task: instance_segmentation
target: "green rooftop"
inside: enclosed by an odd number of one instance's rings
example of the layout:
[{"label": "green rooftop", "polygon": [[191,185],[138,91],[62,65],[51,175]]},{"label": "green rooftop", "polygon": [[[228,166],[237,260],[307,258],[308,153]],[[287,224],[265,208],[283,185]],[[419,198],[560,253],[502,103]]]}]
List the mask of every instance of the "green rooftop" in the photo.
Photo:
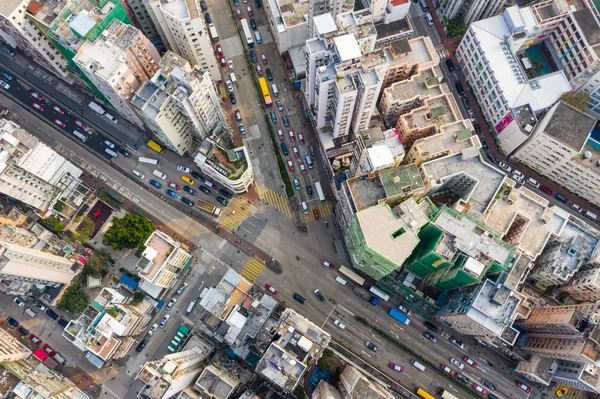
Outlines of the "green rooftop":
[{"label": "green rooftop", "polygon": [[437,107],[431,108],[430,112],[432,116],[432,118],[436,118],[442,116],[446,114],[446,110],[444,106],[441,106]]},{"label": "green rooftop", "polygon": [[472,132],[470,130],[466,129],[463,129],[458,131],[457,130],[456,135],[457,141],[463,141],[473,136]]},{"label": "green rooftop", "polygon": [[380,178],[384,188],[387,198],[391,198],[400,194],[414,191],[424,187],[424,183],[419,173],[418,167],[414,164],[407,165],[403,165],[392,169],[386,170],[380,173]]}]

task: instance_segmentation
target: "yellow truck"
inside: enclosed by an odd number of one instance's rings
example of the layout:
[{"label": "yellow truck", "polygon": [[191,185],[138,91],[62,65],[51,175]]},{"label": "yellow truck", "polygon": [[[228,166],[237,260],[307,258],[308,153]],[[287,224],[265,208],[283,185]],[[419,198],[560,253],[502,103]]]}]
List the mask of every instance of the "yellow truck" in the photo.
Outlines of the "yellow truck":
[{"label": "yellow truck", "polygon": [[159,144],[152,140],[150,140],[147,144],[149,147],[158,153],[161,154],[165,151],[164,150]]}]

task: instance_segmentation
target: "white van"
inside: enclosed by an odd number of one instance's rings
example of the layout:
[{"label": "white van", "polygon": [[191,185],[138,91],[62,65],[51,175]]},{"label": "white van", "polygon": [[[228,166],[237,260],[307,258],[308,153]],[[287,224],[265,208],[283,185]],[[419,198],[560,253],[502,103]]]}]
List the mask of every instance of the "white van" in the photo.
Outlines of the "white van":
[{"label": "white van", "polygon": [[28,308],[25,309],[25,313],[31,317],[36,317],[37,315],[37,313],[32,310],[32,309],[28,307]]},{"label": "white van", "polygon": [[261,44],[262,43],[261,36],[258,30],[254,32],[255,34],[256,42],[257,44]]},{"label": "white van", "polygon": [[277,96],[278,98],[279,94],[276,84],[272,84],[272,88],[273,94],[276,98]]},{"label": "white van", "polygon": [[420,363],[416,360],[412,360],[411,363],[413,366],[421,371],[425,371],[425,366]]},{"label": "white van", "polygon": [[195,299],[191,301],[186,310],[186,314],[188,314],[189,315],[193,310],[197,302]]},{"label": "white van", "polygon": [[589,211],[586,211],[584,214],[586,217],[596,222],[598,221],[598,216],[593,213]]},{"label": "white van", "polygon": [[76,130],[74,130],[73,133],[74,137],[75,136],[84,142],[86,142],[88,138],[87,136]]},{"label": "white van", "polygon": [[540,186],[539,182],[532,178],[527,178],[526,182],[530,185],[536,188],[539,188]]},{"label": "white van", "polygon": [[62,365],[63,364],[65,363],[65,359],[58,353],[55,353],[55,355],[53,357],[56,362]]},{"label": "white van", "polygon": [[429,26],[433,25],[434,22],[431,14],[430,13],[426,13],[425,15],[425,19],[427,23]]},{"label": "white van", "polygon": [[108,113],[105,113],[104,116],[115,124],[119,123],[118,122],[118,121],[115,117]]},{"label": "white van", "polygon": [[346,280],[338,276],[336,276],[335,280],[339,283],[344,286],[348,286],[346,285],[348,284]]},{"label": "white van", "polygon": [[306,202],[302,202],[302,207],[304,214],[308,214],[308,208]]},{"label": "white van", "polygon": [[232,72],[230,72],[230,79],[232,83],[237,85],[237,80],[235,74]]},{"label": "white van", "polygon": [[109,154],[111,157],[115,158],[117,157],[117,153],[112,150],[107,148],[106,150],[105,148],[105,153]]},{"label": "white van", "polygon": [[144,179],[145,175],[140,172],[136,170],[132,170],[132,173],[136,176],[141,179]]},{"label": "white van", "polygon": [[308,168],[311,169],[314,167],[312,160],[310,156],[310,155],[307,154],[305,157],[307,165]]},{"label": "white van", "polygon": [[167,175],[163,173],[158,170],[154,169],[156,170],[153,170],[153,175],[157,177],[162,180],[166,181],[167,179]]}]

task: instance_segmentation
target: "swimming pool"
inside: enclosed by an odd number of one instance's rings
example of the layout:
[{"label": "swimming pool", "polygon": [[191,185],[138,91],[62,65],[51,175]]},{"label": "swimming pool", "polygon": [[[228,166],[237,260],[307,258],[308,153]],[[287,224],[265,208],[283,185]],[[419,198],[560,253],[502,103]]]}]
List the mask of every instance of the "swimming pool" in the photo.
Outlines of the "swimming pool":
[{"label": "swimming pool", "polygon": [[552,73],[552,70],[541,49],[540,45],[536,45],[531,47],[525,51],[528,57],[534,65],[536,61],[542,64],[542,67],[540,71],[538,77],[547,74]]}]

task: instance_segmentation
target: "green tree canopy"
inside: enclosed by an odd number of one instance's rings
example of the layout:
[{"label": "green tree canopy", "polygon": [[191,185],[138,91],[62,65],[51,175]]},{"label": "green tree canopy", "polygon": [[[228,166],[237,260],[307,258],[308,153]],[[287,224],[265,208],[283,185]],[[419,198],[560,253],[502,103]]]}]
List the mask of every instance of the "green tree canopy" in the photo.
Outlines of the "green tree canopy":
[{"label": "green tree canopy", "polygon": [[64,227],[59,220],[59,219],[53,216],[50,216],[43,219],[43,224],[50,229],[51,229],[55,232],[60,232],[64,230]]},{"label": "green tree canopy", "polygon": [[79,225],[77,229],[77,233],[79,234],[81,240],[86,241],[90,238],[94,230],[95,226],[95,224],[93,220],[88,216],[85,216]]},{"label": "green tree canopy", "polygon": [[120,250],[124,248],[136,248],[144,244],[144,243],[154,230],[154,227],[148,219],[137,215],[130,214],[126,214],[124,218],[113,218],[113,224],[106,232],[104,236],[104,243],[111,246],[115,250]]},{"label": "green tree canopy", "polygon": [[65,290],[63,294],[58,303],[58,308],[69,311],[75,313],[79,313],[83,311],[87,306],[89,302],[89,298],[83,290],[81,283],[80,278],[74,278],[71,283]]},{"label": "green tree canopy", "polygon": [[467,28],[457,20],[456,19],[452,19],[447,21],[446,26],[446,30],[448,38],[451,39],[465,34]]},{"label": "green tree canopy", "polygon": [[84,273],[86,276],[89,275],[100,278],[105,276],[107,273],[107,263],[110,259],[109,255],[106,251],[102,250],[96,250],[88,260],[84,268]]},{"label": "green tree canopy", "polygon": [[560,99],[583,112],[587,111],[587,104],[590,98],[589,94],[582,92],[575,93],[571,92],[568,92],[561,95]]}]

